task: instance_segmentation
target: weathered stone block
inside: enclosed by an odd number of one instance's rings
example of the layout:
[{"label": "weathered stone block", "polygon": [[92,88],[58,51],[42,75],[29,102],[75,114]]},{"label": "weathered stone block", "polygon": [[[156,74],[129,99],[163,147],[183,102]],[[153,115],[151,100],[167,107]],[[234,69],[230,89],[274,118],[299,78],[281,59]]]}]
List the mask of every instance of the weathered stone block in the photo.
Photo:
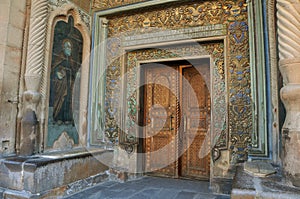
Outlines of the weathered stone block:
[{"label": "weathered stone block", "polygon": [[[5,24],[8,24],[9,19],[10,5],[10,1],[6,0],[1,0],[0,3],[0,24],[2,28],[3,26],[1,25]],[[1,32],[0,35],[1,37]]]},{"label": "weathered stone block", "polygon": [[[12,190],[17,190],[10,192],[6,192],[6,198],[46,198],[52,196],[55,198],[64,194],[72,183],[76,182],[73,186],[77,189],[81,187],[85,188],[108,178],[107,171],[108,167],[98,160],[102,153],[113,153],[109,151],[99,150],[98,149],[91,152],[85,150],[71,151],[67,153],[53,153],[42,156],[14,157],[7,158],[2,160],[0,166],[0,186]],[[24,190],[29,194],[23,197],[22,194]]]},{"label": "weathered stone block", "polygon": [[269,175],[274,174],[276,171],[271,164],[266,162],[260,161],[255,161],[251,162],[246,162],[244,165],[244,170],[249,173],[255,176],[261,177],[265,177]]},{"label": "weathered stone block", "polygon": [[10,16],[9,25],[19,29],[24,30],[25,26],[25,16],[24,12],[19,11],[15,8],[12,7],[11,11],[10,12]]},{"label": "weathered stone block", "polygon": [[256,199],[255,194],[255,192],[251,191],[250,190],[247,194],[246,190],[245,192],[239,193],[234,193],[231,195],[231,199]]},{"label": "weathered stone block", "polygon": [[[1,37],[4,37],[1,33],[0,31],[0,66],[1,66],[0,69],[0,86],[3,79],[3,68],[5,53],[6,46],[1,44]],[[0,30],[1,32],[2,30],[2,29],[0,26]],[[0,93],[2,89],[1,90],[1,85],[0,88]]]},{"label": "weathered stone block", "polygon": [[[8,30],[7,32],[8,23],[0,22],[0,45],[4,45],[1,47],[4,51],[5,47],[5,46],[7,42],[7,34]],[[0,63],[1,64],[2,62],[2,64],[4,63],[4,59],[3,59],[4,57],[0,60],[2,60]]]},{"label": "weathered stone block", "polygon": [[4,64],[10,67],[20,67],[21,63],[21,50],[20,48],[12,47],[7,46],[6,51],[5,61]]},{"label": "weathered stone block", "polygon": [[11,190],[8,190],[3,193],[3,198],[6,199],[27,199],[31,198],[31,195],[28,193],[24,191],[20,192],[15,191]]},{"label": "weathered stone block", "polygon": [[22,179],[20,175],[22,171],[22,167],[23,163],[28,159],[24,157],[12,157],[10,158],[4,159],[1,161],[0,180],[1,184],[0,182],[1,187],[6,188],[17,190],[23,190],[23,184]]},{"label": "weathered stone block", "polygon": [[[8,29],[7,44],[12,47],[15,47],[21,49],[23,40],[23,29],[20,28],[12,25],[10,24],[9,23]],[[19,19],[19,21],[23,21],[21,20]]]},{"label": "weathered stone block", "polygon": [[300,131],[286,131],[284,136],[283,137],[283,164],[285,172],[286,177],[292,182],[294,186],[300,187],[300,175],[299,171],[300,163],[300,159],[298,158],[300,149],[299,138]]},{"label": "weathered stone block", "polygon": [[19,12],[25,13],[26,9],[26,0],[11,0],[11,5],[13,9],[17,9],[15,10]]},{"label": "weathered stone block", "polygon": [[27,109],[24,114],[21,124],[22,128],[21,135],[20,151],[20,155],[33,155],[36,151],[37,153],[37,138],[38,140],[37,133],[38,135],[37,127],[38,123],[37,118],[35,112],[29,109]]}]

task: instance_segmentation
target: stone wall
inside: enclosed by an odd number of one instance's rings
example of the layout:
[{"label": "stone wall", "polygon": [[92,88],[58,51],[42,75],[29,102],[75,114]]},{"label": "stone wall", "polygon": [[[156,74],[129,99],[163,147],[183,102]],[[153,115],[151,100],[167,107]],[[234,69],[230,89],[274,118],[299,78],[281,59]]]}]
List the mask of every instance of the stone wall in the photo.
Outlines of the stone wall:
[{"label": "stone wall", "polygon": [[15,138],[17,119],[18,90],[20,81],[19,78],[22,62],[22,52],[23,38],[25,26],[26,10],[26,0],[1,0],[0,3],[0,154],[14,153]]}]

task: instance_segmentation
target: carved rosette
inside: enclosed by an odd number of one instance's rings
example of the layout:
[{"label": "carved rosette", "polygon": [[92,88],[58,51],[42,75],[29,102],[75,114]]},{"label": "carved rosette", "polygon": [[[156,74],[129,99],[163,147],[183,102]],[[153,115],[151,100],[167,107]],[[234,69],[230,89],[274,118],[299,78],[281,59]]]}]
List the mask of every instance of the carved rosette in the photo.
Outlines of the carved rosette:
[{"label": "carved rosette", "polygon": [[297,158],[298,154],[299,156],[300,144],[300,71],[300,0],[277,0],[277,14],[279,53],[279,67],[282,74],[285,86],[281,90],[281,97],[286,109],[286,117],[283,129],[283,164],[285,172],[295,186],[300,186],[300,171],[299,173],[300,162]]},{"label": "carved rosette", "polygon": [[47,22],[48,8],[48,4],[47,0],[32,0],[29,31],[28,47],[26,67],[25,77],[25,81],[27,90],[27,94],[32,93],[29,95],[34,95],[31,99],[36,99],[37,97],[41,79],[44,62],[44,55],[46,27]]}]

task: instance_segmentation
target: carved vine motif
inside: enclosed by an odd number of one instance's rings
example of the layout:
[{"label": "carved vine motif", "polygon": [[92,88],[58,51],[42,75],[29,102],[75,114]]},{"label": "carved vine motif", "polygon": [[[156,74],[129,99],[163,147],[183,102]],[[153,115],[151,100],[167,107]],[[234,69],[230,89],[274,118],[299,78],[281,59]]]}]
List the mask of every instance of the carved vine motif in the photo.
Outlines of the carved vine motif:
[{"label": "carved vine motif", "polygon": [[[246,0],[230,1],[232,0],[223,0],[221,1],[189,2],[179,6],[167,6],[163,9],[156,10],[140,13],[132,13],[131,15],[113,16],[109,18],[109,36],[112,38],[117,38],[128,31],[151,32],[152,28],[169,29],[177,29],[185,27],[191,27],[216,24],[226,24],[228,28],[227,32],[229,39],[229,45],[227,49],[228,57],[228,66],[226,72],[224,69],[224,60],[222,57],[224,48],[202,49],[210,52],[216,62],[215,73],[220,76],[214,80],[214,85],[218,85],[220,92],[226,92],[230,101],[226,102],[225,98],[221,99],[215,98],[213,102],[215,110],[218,105],[220,112],[224,111],[224,104],[229,104],[228,112],[229,118],[228,124],[230,135],[230,148],[228,145],[229,142],[227,134],[226,124],[219,124],[216,128],[220,129],[219,135],[214,143],[216,150],[224,149],[228,147],[231,149],[234,161],[242,161],[247,159],[247,155],[251,138],[252,124],[250,71],[249,62],[249,55],[247,15],[247,7]],[[108,54],[109,59],[113,58],[114,62],[108,67],[107,82],[107,111],[108,129],[112,129],[113,134],[107,135],[111,138],[118,135],[117,131],[117,126],[114,119],[108,111],[113,101],[118,105],[120,97],[115,98],[111,97],[121,88],[118,85],[111,88],[111,81],[119,80],[121,68],[120,49],[120,41],[111,41]],[[158,50],[152,54],[146,53],[149,52],[144,50],[129,53],[127,58],[128,62],[128,66],[134,66],[131,62],[135,61],[142,57],[142,59],[170,58],[178,56],[182,53],[191,54],[196,53],[200,54],[201,49],[183,49],[171,49],[172,53],[168,54],[166,50]],[[134,93],[130,89],[136,88],[135,81],[137,78],[137,71],[135,67],[129,68],[127,93]],[[130,107],[136,103],[136,98],[128,96]],[[224,81],[224,80],[227,73],[228,93]],[[132,110],[128,110],[133,118]],[[112,112],[118,113],[117,107],[115,111]],[[108,63],[112,62],[108,60]]]},{"label": "carved vine motif", "polygon": [[132,12],[134,14],[113,17],[110,19],[109,28],[109,32],[110,36],[117,35],[123,32],[134,30],[138,28],[144,28],[148,29],[152,27],[154,28],[171,29],[186,27],[200,26],[205,25],[211,25],[221,23],[227,24],[234,21],[246,21],[247,15],[247,5],[244,0],[234,1],[224,1],[209,1],[201,3],[188,3],[184,5],[178,7],[174,7],[170,6],[162,10],[159,10],[140,13],[136,13]]},{"label": "carved vine motif", "polygon": [[92,4],[92,8],[95,10],[102,10],[111,8],[126,5],[141,2],[148,1],[146,0],[93,0]]},{"label": "carved vine motif", "polygon": [[[213,113],[214,117],[214,133],[220,137],[220,141],[215,143],[218,147],[223,149],[227,148],[228,133],[227,132],[226,123],[223,116],[226,115],[227,109],[221,104],[225,104],[225,99],[226,91],[225,87],[224,62],[224,47],[223,43],[213,43],[206,43],[194,45],[189,45],[181,47],[165,48],[160,49],[144,50],[140,50],[128,53],[128,57],[127,68],[129,72],[128,75],[129,79],[135,80],[137,79],[135,68],[137,61],[141,61],[157,59],[168,59],[185,57],[186,56],[193,57],[201,55],[212,55],[212,59],[214,60],[214,74],[213,81],[214,89],[213,87],[214,92],[212,93],[213,97],[213,101],[215,108]],[[131,95],[127,94],[127,99],[129,104],[127,112],[128,112],[128,116],[126,122],[126,132],[136,132],[135,125],[137,122],[137,101],[138,95]],[[128,92],[134,91],[137,87],[136,81],[128,81],[127,88]]]}]

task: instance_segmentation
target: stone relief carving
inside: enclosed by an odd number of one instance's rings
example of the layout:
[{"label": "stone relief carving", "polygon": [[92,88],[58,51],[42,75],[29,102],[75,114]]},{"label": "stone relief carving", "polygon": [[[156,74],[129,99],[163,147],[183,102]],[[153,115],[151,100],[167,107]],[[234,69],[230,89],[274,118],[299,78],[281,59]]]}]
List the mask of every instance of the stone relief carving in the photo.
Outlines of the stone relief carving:
[{"label": "stone relief carving", "polygon": [[86,25],[90,30],[91,27],[91,19],[90,15],[89,15],[82,10],[79,9],[79,14],[81,18],[81,19]]},{"label": "stone relief carving", "polygon": [[111,140],[116,139],[119,130],[115,120],[118,117],[119,111],[113,104],[119,104],[120,97],[117,93],[121,88],[115,83],[120,78],[122,62],[120,58],[122,51],[120,48],[120,42],[119,37],[125,33],[138,30],[142,32],[150,32],[156,28],[160,28],[163,30],[183,28],[183,24],[188,27],[211,25],[218,23],[227,24],[227,35],[229,39],[228,54],[228,70],[223,72],[227,75],[229,106],[229,113],[230,120],[228,121],[229,129],[229,140],[224,140],[227,136],[219,136],[216,147],[218,149],[226,148],[223,146],[229,143],[228,147],[231,151],[233,156],[232,161],[242,161],[246,160],[250,145],[252,128],[252,111],[251,90],[249,58],[249,46],[247,14],[247,4],[245,0],[234,1],[228,0],[221,1],[211,1],[186,3],[183,5],[173,5],[155,10],[139,13],[138,11],[133,12],[129,15],[115,16],[108,17],[109,23],[109,37],[111,37],[108,43],[107,63],[111,63],[107,71],[107,82],[106,113],[107,134]]},{"label": "stone relief carving", "polygon": [[[49,6],[51,11],[53,11],[58,8],[63,6],[64,5],[69,4],[76,5],[71,2],[67,0],[49,0]],[[81,19],[86,25],[89,29],[90,31],[91,25],[91,16],[87,13],[78,7],[78,11]]]},{"label": "stone relief carving", "polygon": [[53,147],[54,149],[63,150],[72,149],[74,145],[74,142],[72,138],[70,138],[70,136],[66,133],[68,132],[63,132],[58,139],[54,142]]},{"label": "stone relief carving", "polygon": [[61,6],[68,3],[68,0],[49,0],[49,5],[52,10],[53,10],[58,7],[62,7]]},{"label": "stone relief carving", "polygon": [[92,4],[92,8],[95,10],[102,10],[111,8],[126,5],[141,2],[148,1],[146,0],[115,0],[93,0]]}]

